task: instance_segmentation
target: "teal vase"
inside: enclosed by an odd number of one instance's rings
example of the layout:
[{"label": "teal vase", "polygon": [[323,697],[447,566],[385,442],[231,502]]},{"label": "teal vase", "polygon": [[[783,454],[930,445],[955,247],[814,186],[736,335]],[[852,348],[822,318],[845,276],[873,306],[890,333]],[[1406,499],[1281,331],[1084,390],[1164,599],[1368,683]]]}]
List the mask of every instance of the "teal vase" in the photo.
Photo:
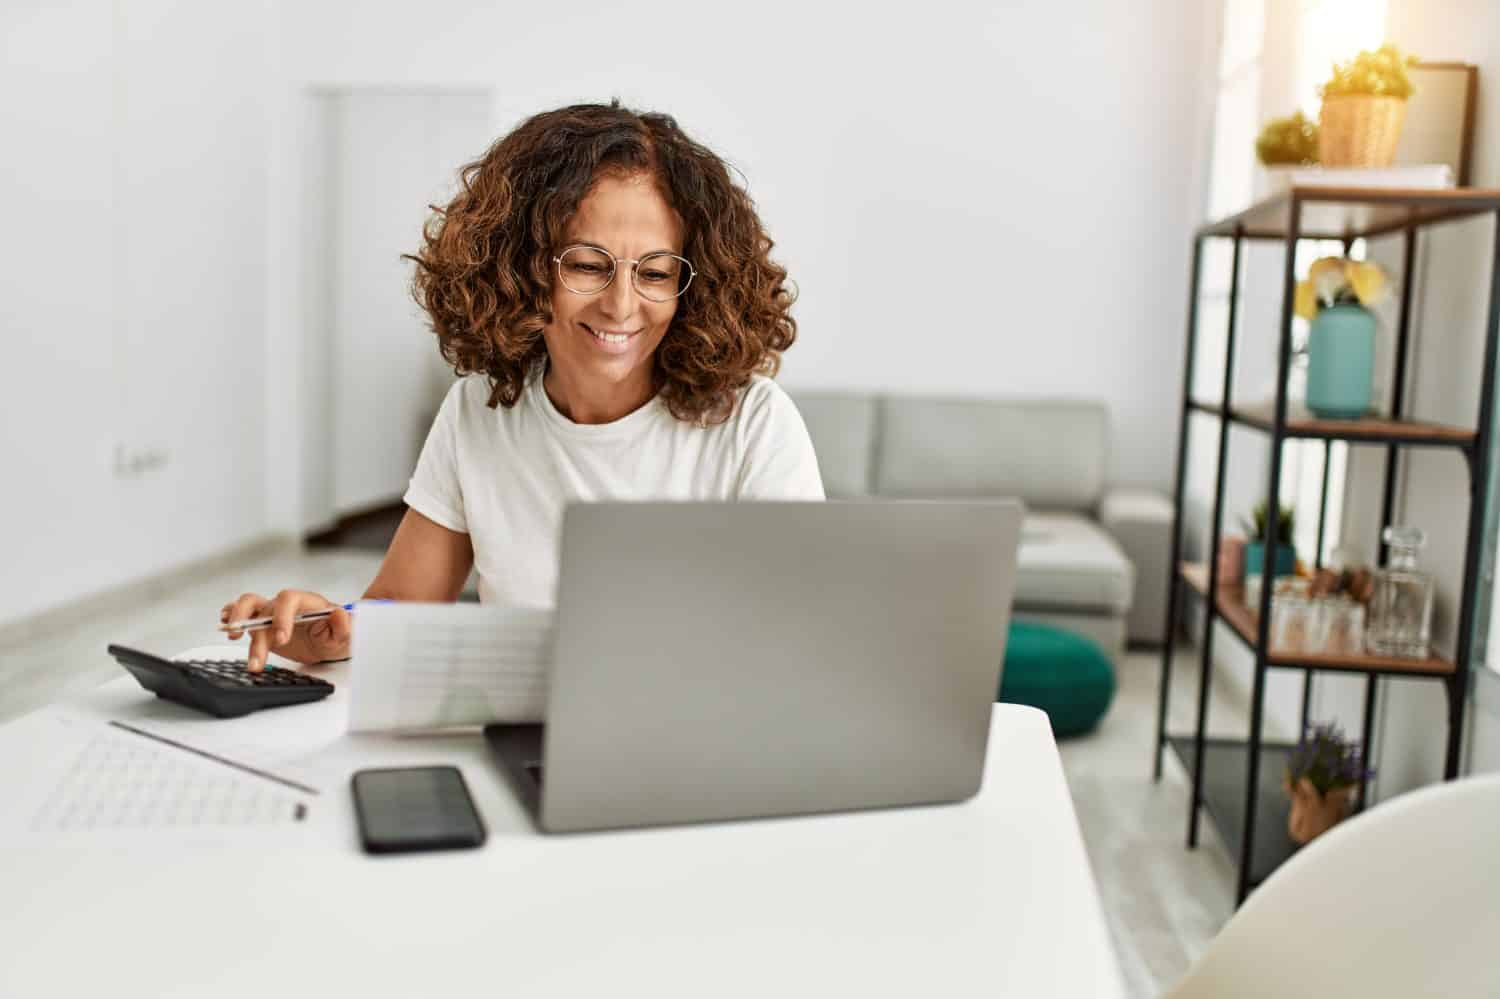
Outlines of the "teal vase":
[{"label": "teal vase", "polygon": [[1308,346],[1309,357],[1306,399],[1308,408],[1318,417],[1328,419],[1358,419],[1367,413],[1371,403],[1376,321],[1374,315],[1362,306],[1351,304],[1339,304],[1320,310],[1311,322]]}]

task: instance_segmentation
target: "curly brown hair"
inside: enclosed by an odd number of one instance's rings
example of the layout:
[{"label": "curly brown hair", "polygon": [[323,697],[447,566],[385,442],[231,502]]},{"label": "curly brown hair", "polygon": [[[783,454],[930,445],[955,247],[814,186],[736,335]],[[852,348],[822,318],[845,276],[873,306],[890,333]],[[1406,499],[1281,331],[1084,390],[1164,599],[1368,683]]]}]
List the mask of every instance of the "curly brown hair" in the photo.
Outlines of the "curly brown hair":
[{"label": "curly brown hair", "polygon": [[491,382],[489,406],[516,404],[532,367],[547,355],[542,330],[551,320],[552,257],[580,203],[601,176],[649,174],[684,224],[684,254],[697,272],[655,354],[653,375],[659,395],[676,418],[705,425],[723,422],[732,413],[735,399],[754,373],[774,375],[797,334],[786,270],[768,258],[773,246],[745,189],[733,182],[723,160],[688,137],[668,114],[632,111],[615,100],[608,104],[580,104],[533,115],[460,171],[461,190],[446,207],[433,206],[415,261],[412,295],[428,315],[442,354],[459,375],[484,372]]}]

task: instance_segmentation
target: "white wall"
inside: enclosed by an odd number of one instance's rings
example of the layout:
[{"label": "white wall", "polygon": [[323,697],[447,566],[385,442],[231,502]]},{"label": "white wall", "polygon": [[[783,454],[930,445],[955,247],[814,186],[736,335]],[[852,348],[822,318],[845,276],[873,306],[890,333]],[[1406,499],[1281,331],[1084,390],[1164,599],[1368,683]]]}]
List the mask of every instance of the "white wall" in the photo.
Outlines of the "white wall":
[{"label": "white wall", "polygon": [[[55,593],[85,589],[99,573],[112,573],[113,510],[96,497],[120,489],[111,474],[117,413],[123,396],[113,375],[116,232],[111,220],[116,172],[111,154],[117,113],[112,104],[114,30],[108,2],[24,10],[6,7],[0,38],[5,50],[0,66],[0,133],[7,137],[5,180],[0,183],[0,211],[13,233],[0,250],[0,271],[8,276],[0,302],[6,363],[0,364],[1,468],[5,468],[0,508],[5,513],[4,570],[0,575],[0,615],[17,616],[45,605]],[[59,405],[64,394],[74,405]]]},{"label": "white wall", "polygon": [[[328,308],[327,289],[307,266],[329,221],[312,197],[325,129],[309,93],[318,88],[451,88],[493,90],[495,135],[522,114],[572,100],[620,97],[630,105],[663,109],[741,168],[801,292],[802,339],[786,358],[787,385],[965,393],[1100,396],[1116,416],[1113,479],[1166,487],[1171,475],[1189,233],[1201,200],[1204,7],[1192,0],[924,5],[919,12],[831,9],[781,0],[747,9],[694,4],[529,6],[438,2],[420,6],[269,0],[229,6],[172,0],[6,4],[1,12],[0,120],[8,158],[0,193],[13,234],[3,253],[5,365],[0,370],[5,570],[0,579],[0,625],[266,535],[318,527],[335,500],[306,470],[319,462],[331,344],[304,339]],[[116,457],[159,459],[135,474],[116,474]],[[377,448],[379,431],[339,446]]]},{"label": "white wall", "polygon": [[[436,340],[408,289],[414,266],[401,255],[412,251],[431,204],[447,204],[457,189],[455,166],[489,142],[490,97],[482,92],[456,93],[365,91],[335,91],[315,98],[327,103],[333,161],[324,192],[331,209],[330,254],[306,261],[315,282],[325,282],[332,295],[327,321],[304,330],[305,339],[332,341],[333,363],[321,383],[332,396],[332,418],[313,427],[326,433],[313,452],[319,459],[313,466],[332,472],[332,507],[338,514],[379,507],[404,493],[421,445],[454,374],[436,350]],[[363,440],[381,442],[379,447],[345,446]]]},{"label": "white wall", "polygon": [[[266,92],[270,15],[265,2],[210,6],[178,0],[83,0],[71,3],[6,4],[0,11],[0,128],[6,151],[0,198],[9,233],[0,257],[6,279],[0,323],[6,362],[0,366],[0,453],[4,570],[0,575],[0,624],[256,538],[266,530],[263,440],[268,118]],[[139,461],[138,473],[116,471]]]},{"label": "white wall", "polygon": [[801,340],[788,354],[783,378],[789,386],[970,393],[1098,396],[1108,400],[1116,422],[1113,479],[1165,487],[1169,484],[1185,302],[1185,279],[1199,165],[1202,5],[1186,0],[1134,4],[1090,3],[931,4],[896,14],[780,2],[747,8],[664,2],[645,8],[586,0],[561,7],[464,4],[368,5],[354,17],[346,4],[324,0],[281,7],[285,102],[309,86],[485,87],[497,94],[497,132],[524,111],[616,96],[633,106],[665,110],[741,169],[800,291]]}]

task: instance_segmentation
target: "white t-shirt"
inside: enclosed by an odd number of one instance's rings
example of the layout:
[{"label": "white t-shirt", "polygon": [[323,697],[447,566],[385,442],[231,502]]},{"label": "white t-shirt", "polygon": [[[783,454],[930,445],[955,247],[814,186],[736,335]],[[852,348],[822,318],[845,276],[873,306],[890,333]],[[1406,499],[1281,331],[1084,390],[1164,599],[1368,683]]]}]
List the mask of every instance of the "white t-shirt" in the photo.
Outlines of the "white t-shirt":
[{"label": "white t-shirt", "polygon": [[771,379],[754,375],[727,422],[706,428],[675,419],[659,397],[614,423],[594,425],[575,424],[557,410],[541,385],[539,365],[514,407],[488,407],[489,383],[482,374],[463,377],[449,391],[429,433],[404,499],[408,506],[445,528],[470,534],[482,602],[539,607],[555,605],[562,515],[566,503],[612,500],[823,500],[824,494],[815,454],[803,420],[787,394]]}]

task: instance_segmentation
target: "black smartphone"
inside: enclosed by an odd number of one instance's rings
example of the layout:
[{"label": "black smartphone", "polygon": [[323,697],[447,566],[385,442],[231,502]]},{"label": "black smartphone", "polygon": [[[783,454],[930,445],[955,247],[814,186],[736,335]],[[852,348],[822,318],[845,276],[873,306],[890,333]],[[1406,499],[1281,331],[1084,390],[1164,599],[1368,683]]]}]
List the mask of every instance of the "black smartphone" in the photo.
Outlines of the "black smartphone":
[{"label": "black smartphone", "polygon": [[460,771],[453,766],[366,769],[353,774],[351,785],[364,849],[371,854],[478,847],[484,843],[487,835]]}]

